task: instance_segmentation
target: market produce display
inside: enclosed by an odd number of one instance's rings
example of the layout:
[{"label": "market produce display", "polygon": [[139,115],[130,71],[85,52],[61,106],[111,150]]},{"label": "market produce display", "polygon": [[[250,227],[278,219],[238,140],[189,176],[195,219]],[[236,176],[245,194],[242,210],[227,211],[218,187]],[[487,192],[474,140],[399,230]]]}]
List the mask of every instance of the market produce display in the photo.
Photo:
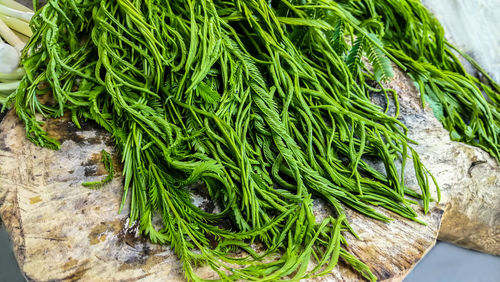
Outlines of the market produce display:
[{"label": "market produce display", "polygon": [[[171,245],[181,260],[187,279],[197,279],[193,265],[207,264],[215,270],[221,279],[300,279],[329,273],[341,257],[368,279],[376,278],[363,263],[343,248],[345,241],[341,232],[353,232],[344,214],[345,207],[386,222],[391,219],[371,207],[377,205],[408,218],[419,221],[412,205],[421,202],[426,212],[432,199],[429,190],[433,178],[419,160],[406,134],[406,128],[389,109],[390,104],[398,105],[397,94],[382,83],[392,76],[392,62],[407,72],[415,81],[422,93],[422,102],[427,101],[454,139],[480,147],[499,159],[499,87],[477,66],[485,80],[480,80],[466,73],[443,36],[442,28],[418,1],[127,1],[84,1],[50,1],[36,12],[32,22],[33,36],[23,51],[22,65],[26,72],[17,91],[9,96],[5,106],[13,105],[27,129],[27,138],[39,145],[55,149],[59,144],[45,133],[38,113],[47,118],[71,114],[76,125],[79,119],[92,119],[112,134],[122,158],[125,180],[122,207],[130,195],[130,222],[140,221],[140,231],[154,242]],[[205,212],[191,203],[190,194],[193,185],[202,185],[221,211],[217,214]],[[312,197],[322,197],[335,210],[335,214],[318,223],[312,212]],[[405,186],[403,169],[408,161],[412,162],[421,189],[419,194]],[[372,103],[371,96],[380,93],[387,98],[382,107]],[[370,163],[382,160],[386,171],[378,171]],[[254,250],[255,243],[263,245],[259,252]]]}]

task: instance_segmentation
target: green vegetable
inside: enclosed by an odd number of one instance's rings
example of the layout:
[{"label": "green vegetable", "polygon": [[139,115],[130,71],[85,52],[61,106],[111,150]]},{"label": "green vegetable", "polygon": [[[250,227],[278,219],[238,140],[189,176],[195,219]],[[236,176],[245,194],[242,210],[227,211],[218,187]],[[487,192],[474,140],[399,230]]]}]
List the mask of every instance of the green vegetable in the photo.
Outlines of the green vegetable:
[{"label": "green vegetable", "polygon": [[0,14],[1,14],[19,19],[25,21],[30,21],[33,15],[33,12],[29,12],[18,10],[14,8],[12,8],[6,5],[2,5],[2,3],[0,3]]},{"label": "green vegetable", "polygon": [[23,68],[18,68],[13,71],[14,72],[6,73],[0,73],[0,81],[9,80],[18,80],[22,79],[25,74],[26,74]]},{"label": "green vegetable", "polygon": [[30,9],[19,3],[14,0],[0,0],[0,5],[1,5],[23,12],[29,12],[33,13],[34,12]]},{"label": "green vegetable", "polygon": [[23,70],[19,68],[20,54],[25,45],[24,36],[16,34],[13,30],[17,31],[27,36],[31,36],[31,31],[27,22],[20,19],[19,18],[29,21],[34,13],[28,11],[30,10],[12,0],[0,0],[0,104],[5,105],[8,103],[7,97],[16,90],[20,83],[20,80],[25,74]]},{"label": "green vegetable", "polygon": [[8,93],[15,91],[18,87],[20,83],[19,81],[14,81],[12,82],[8,82],[0,83],[0,93],[6,92],[10,92]]},{"label": "green vegetable", "polygon": [[[19,51],[23,48],[25,44],[24,43],[6,24],[2,19],[0,16],[0,48],[5,49],[4,44],[5,44],[2,39],[2,38],[8,43]],[[2,58],[0,58],[1,59],[3,60],[3,55],[2,53]],[[15,68],[17,67],[17,63],[14,67]],[[3,70],[3,63],[1,67]],[[18,54],[17,57],[19,56]]]},{"label": "green vegetable", "polygon": [[99,181],[89,182],[82,183],[82,185],[88,188],[95,189],[101,188],[104,184],[111,182],[114,176],[114,167],[111,155],[106,151],[102,149],[101,153],[102,157],[102,162],[103,164],[105,169],[108,173],[105,178]]},{"label": "green vegetable", "polygon": [[2,14],[0,12],[0,19],[2,19],[8,27],[16,31],[29,37],[33,36],[32,35],[32,32],[30,28],[28,23],[22,20]]},{"label": "green vegetable", "polygon": [[[444,40],[441,26],[416,0],[389,1],[263,0],[202,1],[118,0],[49,0],[47,5],[37,11],[31,22],[34,34],[24,51],[22,63],[27,72],[17,92],[9,98],[26,127],[27,138],[41,146],[57,149],[60,144],[47,136],[35,114],[55,118],[71,111],[75,125],[82,119],[95,121],[112,134],[123,163],[124,189],[122,209],[130,195],[130,220],[139,223],[140,231],[154,242],[170,245],[182,261],[186,278],[198,280],[194,266],[203,263],[214,269],[222,280],[273,280],[287,278],[298,280],[331,272],[341,257],[368,280],[376,279],[367,266],[345,250],[344,231],[353,233],[343,211],[347,207],[384,222],[392,219],[371,207],[379,206],[412,220],[420,221],[412,206],[420,199],[426,213],[432,200],[428,187],[433,179],[411,147],[406,128],[395,116],[388,115],[391,102],[399,110],[397,94],[382,84],[393,75],[391,61],[409,73],[418,84],[422,93],[431,93],[442,106],[442,122],[460,140],[483,148],[498,158],[499,142],[498,86],[491,80],[487,85],[466,73]],[[192,185],[199,185],[221,209],[220,213],[210,213],[192,205]],[[313,198],[323,198],[333,209],[335,214],[318,223],[313,213]],[[417,193],[406,186],[401,171],[411,157],[421,191]],[[378,93],[386,97],[386,109],[372,103],[370,98]],[[372,160],[382,160],[385,170],[379,171],[370,164]],[[39,98],[44,95],[52,95],[51,104],[43,104]],[[264,250],[258,253],[251,247],[258,242]],[[490,96],[491,101],[485,100],[479,89]],[[237,250],[244,252],[243,258],[234,256]],[[370,67],[363,63],[363,56],[367,57]]]},{"label": "green vegetable", "polygon": [[6,104],[8,100],[8,96],[15,92],[18,87],[20,83],[19,81],[4,80],[0,79],[0,104]]},{"label": "green vegetable", "polygon": [[[10,45],[4,42],[0,38],[0,79],[4,78],[5,79],[10,78],[10,73],[15,71],[19,64],[20,59],[18,50]],[[1,29],[1,22],[0,27]]]}]

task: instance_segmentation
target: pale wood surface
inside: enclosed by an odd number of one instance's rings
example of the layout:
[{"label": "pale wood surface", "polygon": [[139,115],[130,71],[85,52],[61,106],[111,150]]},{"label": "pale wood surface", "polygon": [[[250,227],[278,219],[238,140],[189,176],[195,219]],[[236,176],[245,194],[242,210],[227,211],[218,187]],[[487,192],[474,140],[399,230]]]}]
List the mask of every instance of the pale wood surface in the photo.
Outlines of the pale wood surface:
[{"label": "pale wood surface", "polygon": [[[415,147],[422,161],[436,178],[440,187],[442,196],[440,204],[445,211],[439,235],[440,240],[448,241],[464,247],[500,256],[500,167],[498,162],[481,149],[450,140],[448,132],[433,115],[431,109],[421,110],[419,94],[408,77],[397,71],[396,76],[390,84],[399,93],[400,101],[403,105],[401,119],[408,126],[410,138],[420,143]],[[405,175],[407,175],[406,184],[411,187],[417,187],[416,179],[411,172],[410,166]]]}]

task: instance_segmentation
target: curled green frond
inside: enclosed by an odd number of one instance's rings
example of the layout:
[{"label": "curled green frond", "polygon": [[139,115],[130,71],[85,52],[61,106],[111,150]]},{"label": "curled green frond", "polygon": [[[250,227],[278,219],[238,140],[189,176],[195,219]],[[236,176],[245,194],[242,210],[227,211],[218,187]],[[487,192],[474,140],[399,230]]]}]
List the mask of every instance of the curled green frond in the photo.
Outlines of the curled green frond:
[{"label": "curled green frond", "polygon": [[88,182],[86,182],[82,183],[83,186],[92,189],[98,189],[102,187],[104,185],[110,182],[111,182],[114,177],[114,167],[111,155],[106,151],[102,149],[101,154],[101,161],[107,173],[107,175],[102,179],[98,181]]}]

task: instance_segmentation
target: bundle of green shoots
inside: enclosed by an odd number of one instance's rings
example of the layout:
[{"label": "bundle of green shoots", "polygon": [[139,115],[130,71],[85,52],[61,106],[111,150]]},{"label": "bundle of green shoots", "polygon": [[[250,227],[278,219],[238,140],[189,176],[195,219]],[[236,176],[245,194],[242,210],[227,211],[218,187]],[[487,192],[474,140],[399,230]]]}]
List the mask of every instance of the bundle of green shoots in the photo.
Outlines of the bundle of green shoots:
[{"label": "bundle of green shoots", "polygon": [[14,92],[17,88],[21,79],[25,74],[23,69],[19,67],[20,54],[28,39],[32,34],[29,23],[33,15],[33,11],[26,7],[12,0],[0,0],[0,103],[5,103],[6,96]]},{"label": "bundle of green shoots", "polygon": [[[412,147],[405,125],[398,119],[399,106],[396,92],[385,87],[383,82],[393,76],[393,63],[410,75],[453,139],[480,147],[498,159],[500,146],[499,87],[477,66],[485,81],[466,73],[451,46],[444,40],[442,27],[418,0],[271,0],[49,0],[32,18],[33,36],[23,51],[22,64],[26,72],[16,93],[10,96],[7,105],[12,105],[25,125],[28,138],[38,145],[56,149],[60,146],[44,132],[42,118],[54,118],[69,113],[77,127],[80,120],[93,120],[112,134],[123,163],[124,187],[122,208],[130,198],[130,218],[152,242],[171,245],[181,261],[187,278],[197,280],[195,264],[208,264],[222,280],[253,280],[302,279],[329,273],[341,258],[368,279],[376,279],[368,267],[346,250],[345,232],[355,233],[345,216],[345,208],[382,221],[390,221],[390,213],[382,214],[372,207],[377,206],[419,222],[414,204],[420,203],[426,213],[432,200],[429,190],[433,179]],[[203,210],[192,203],[193,185],[198,185],[220,209],[219,214]],[[313,212],[313,198],[322,198],[331,206],[333,215],[319,222]],[[421,189],[418,193],[405,185],[404,166],[411,160]],[[385,95],[386,105],[379,106],[371,102],[372,95]],[[385,169],[378,171],[372,161],[382,161]],[[395,115],[390,115],[389,107],[396,108]],[[258,252],[253,248],[257,242],[261,246]]]}]

